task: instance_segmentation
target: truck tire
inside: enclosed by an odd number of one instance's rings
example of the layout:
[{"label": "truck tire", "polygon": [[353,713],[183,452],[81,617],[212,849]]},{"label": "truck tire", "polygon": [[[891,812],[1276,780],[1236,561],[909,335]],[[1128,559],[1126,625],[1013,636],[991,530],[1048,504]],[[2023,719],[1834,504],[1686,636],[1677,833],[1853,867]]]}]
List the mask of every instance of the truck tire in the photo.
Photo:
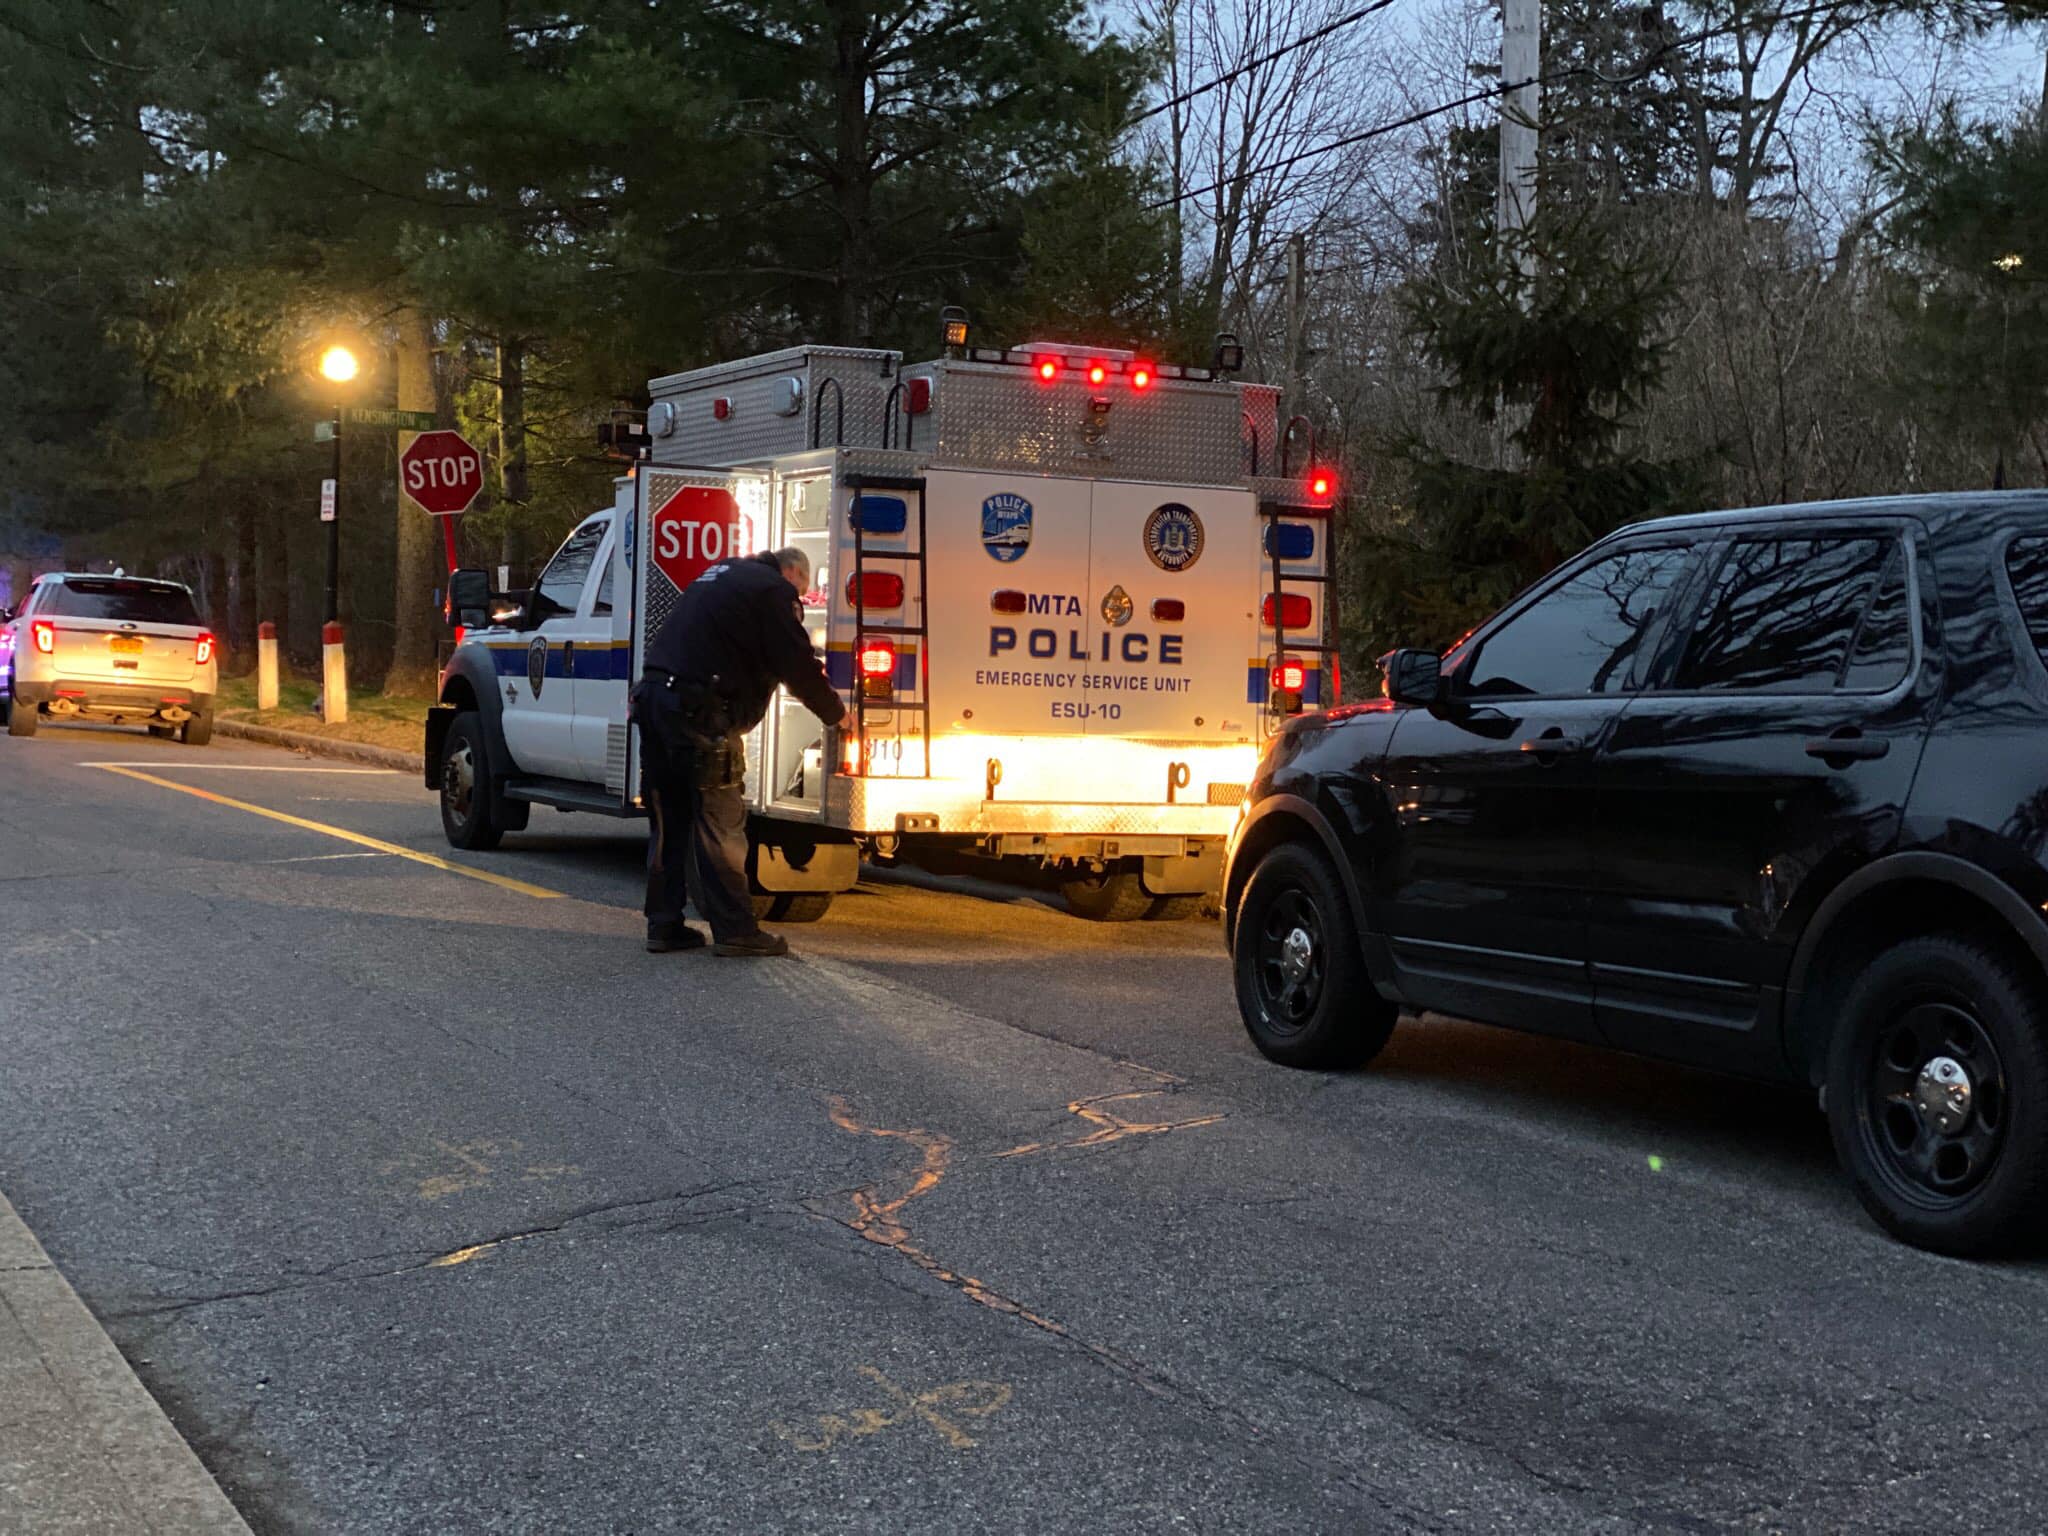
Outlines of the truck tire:
[{"label": "truck tire", "polygon": [[1070,910],[1084,919],[1101,922],[1127,922],[1146,916],[1156,898],[1144,890],[1138,872],[1128,869],[1111,869],[1089,877],[1063,882],[1062,894]]},{"label": "truck tire", "polygon": [[1996,947],[1962,934],[1932,934],[1892,946],[1865,967],[1845,996],[1827,1056],[1827,1116],[1838,1157],[1864,1207],[1880,1227],[1913,1246],[1958,1257],[1980,1257],[2039,1246],[2048,1216],[2048,1005],[2039,976]]},{"label": "truck tire", "polygon": [[37,708],[33,705],[22,705],[10,699],[7,720],[8,736],[19,738],[26,738],[35,736],[38,723]]},{"label": "truck tire", "polygon": [[1333,868],[1316,849],[1285,842],[1268,853],[1250,875],[1237,922],[1232,961],[1241,1016],[1256,1048],[1271,1061],[1297,1068],[1334,1069],[1361,1066],[1383,1050],[1398,1019],[1398,1006],[1380,997],[1367,975],[1362,947],[1347,898]]},{"label": "truck tire", "polygon": [[496,787],[490,770],[480,717],[473,711],[462,711],[450,725],[443,755],[440,800],[442,822],[448,842],[457,849],[484,851],[497,847],[506,828],[495,818]]},{"label": "truck tire", "polygon": [[187,746],[198,747],[208,745],[212,739],[214,721],[210,710],[193,716],[183,723],[179,730],[179,739]]}]

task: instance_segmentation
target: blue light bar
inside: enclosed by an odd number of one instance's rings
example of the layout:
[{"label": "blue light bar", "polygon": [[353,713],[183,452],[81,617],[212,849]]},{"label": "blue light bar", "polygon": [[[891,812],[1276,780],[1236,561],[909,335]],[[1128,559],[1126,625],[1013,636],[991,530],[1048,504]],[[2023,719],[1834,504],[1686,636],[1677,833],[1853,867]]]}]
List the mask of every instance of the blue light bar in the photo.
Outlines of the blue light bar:
[{"label": "blue light bar", "polygon": [[906,500],[894,496],[862,495],[855,498],[850,511],[850,526],[864,533],[874,535],[900,535],[906,531],[908,511]]},{"label": "blue light bar", "polygon": [[1313,556],[1315,545],[1315,529],[1311,524],[1282,522],[1268,525],[1264,537],[1266,554],[1281,560],[1307,560]]}]

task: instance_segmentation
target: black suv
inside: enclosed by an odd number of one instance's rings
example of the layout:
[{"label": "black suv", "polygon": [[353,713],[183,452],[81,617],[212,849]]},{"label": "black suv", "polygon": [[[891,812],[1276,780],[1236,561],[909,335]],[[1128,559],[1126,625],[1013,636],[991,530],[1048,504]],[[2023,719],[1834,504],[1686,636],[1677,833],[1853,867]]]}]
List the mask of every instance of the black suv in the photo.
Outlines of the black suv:
[{"label": "black suv", "polygon": [[2048,492],[1876,499],[1717,513],[1642,523],[1604,539],[1526,591],[1447,654],[1398,650],[1384,660],[1387,698],[1294,720],[1272,744],[1246,802],[1225,869],[1224,920],[1243,1019],[1261,1052],[1290,1066],[1354,1066],[1381,1050],[1400,1010],[1433,1010],[1749,1075],[1818,1084],[1840,1160],[1875,1220],[1912,1244],[1975,1255],[2040,1239],[2048,1211]]}]

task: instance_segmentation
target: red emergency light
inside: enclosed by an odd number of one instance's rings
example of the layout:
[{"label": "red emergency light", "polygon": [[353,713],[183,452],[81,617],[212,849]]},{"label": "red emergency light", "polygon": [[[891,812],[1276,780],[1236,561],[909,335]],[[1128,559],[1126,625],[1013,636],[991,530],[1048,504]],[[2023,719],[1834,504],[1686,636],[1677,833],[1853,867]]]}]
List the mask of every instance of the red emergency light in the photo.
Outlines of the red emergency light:
[{"label": "red emergency light", "polygon": [[[1282,593],[1277,605],[1282,627],[1291,630],[1306,629],[1311,622],[1313,609],[1310,597],[1299,593]],[[1261,624],[1268,629],[1274,628],[1276,605],[1274,596],[1269,593],[1263,600],[1261,610]]]},{"label": "red emergency light", "polygon": [[894,571],[865,571],[856,576],[849,576],[846,586],[846,597],[849,605],[858,610],[900,608],[904,600],[905,588],[903,577]]},{"label": "red emergency light", "polygon": [[1335,495],[1336,483],[1334,475],[1326,469],[1313,469],[1310,474],[1307,484],[1307,489],[1311,498],[1319,502],[1327,501]]},{"label": "red emergency light", "polygon": [[197,638],[195,646],[195,665],[206,665],[214,659],[216,640],[211,633],[202,632]]},{"label": "red emergency light", "polygon": [[1285,658],[1271,669],[1270,680],[1271,689],[1276,693],[1298,694],[1304,689],[1306,672],[1303,663],[1293,658]]},{"label": "red emergency light", "polygon": [[1049,383],[1054,381],[1057,377],[1060,365],[1056,358],[1047,357],[1040,360],[1036,366],[1036,371],[1041,380]]},{"label": "red emergency light", "polygon": [[1131,369],[1130,378],[1133,391],[1143,391],[1150,387],[1154,379],[1154,374],[1151,365],[1144,363],[1135,363]]},{"label": "red emergency light", "polygon": [[893,644],[887,640],[871,639],[862,642],[857,652],[857,663],[862,697],[868,699],[888,699],[892,697],[897,658]]},{"label": "red emergency light", "polygon": [[918,377],[906,381],[902,404],[903,413],[910,415],[919,415],[928,413],[931,407],[932,381],[929,377]]},{"label": "red emergency light", "polygon": [[1087,371],[1087,376],[1090,383],[1098,386],[1105,382],[1108,372],[1106,365],[1100,361],[1090,362]]}]

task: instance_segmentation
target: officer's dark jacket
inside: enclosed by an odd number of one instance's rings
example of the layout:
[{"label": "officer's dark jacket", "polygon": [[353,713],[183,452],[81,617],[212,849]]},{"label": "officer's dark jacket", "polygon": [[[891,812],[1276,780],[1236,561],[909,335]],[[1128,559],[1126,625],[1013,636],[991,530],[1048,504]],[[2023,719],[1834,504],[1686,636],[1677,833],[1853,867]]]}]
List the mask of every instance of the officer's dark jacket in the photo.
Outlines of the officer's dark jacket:
[{"label": "officer's dark jacket", "polygon": [[647,650],[646,667],[664,669],[679,680],[711,686],[728,704],[735,730],[750,729],[761,720],[778,684],[784,685],[826,724],[837,724],[847,712],[815,656],[810,638],[800,620],[800,595],[781,572],[772,555],[764,554],[711,567],[686,588]]}]

